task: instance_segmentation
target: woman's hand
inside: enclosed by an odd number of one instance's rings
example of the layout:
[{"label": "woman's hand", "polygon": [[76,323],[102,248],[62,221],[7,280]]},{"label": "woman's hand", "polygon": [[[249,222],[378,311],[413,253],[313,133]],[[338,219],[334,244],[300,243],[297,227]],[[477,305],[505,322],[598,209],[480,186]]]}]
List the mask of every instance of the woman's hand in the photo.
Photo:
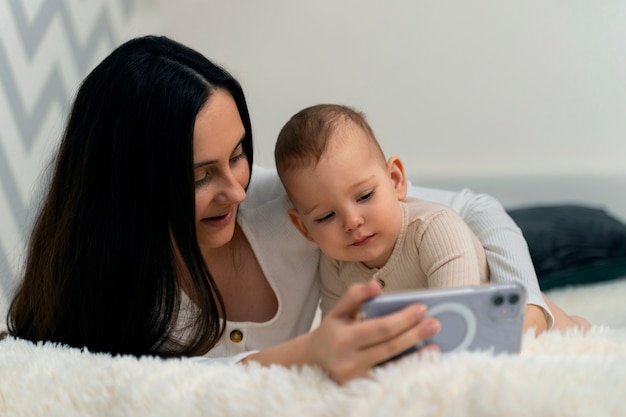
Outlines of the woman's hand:
[{"label": "woman's hand", "polygon": [[523,327],[524,332],[530,328],[535,328],[535,335],[542,333],[547,330],[547,321],[546,316],[542,308],[537,305],[531,304],[526,305],[526,310]]},{"label": "woman's hand", "polygon": [[[367,375],[373,366],[391,358],[439,331],[439,322],[433,318],[426,318],[426,307],[420,304],[412,305],[398,312],[384,317],[360,321],[358,317],[360,307],[365,300],[380,294],[381,290],[378,282],[372,281],[367,284],[354,284],[326,316],[315,330],[309,333],[308,354],[312,362],[325,369],[334,380],[340,383],[344,383],[353,378]],[[429,345],[428,349],[438,349]]]},{"label": "woman's hand", "polygon": [[591,323],[586,319],[582,317],[568,314],[561,308],[555,304],[542,292],[543,297],[554,317],[554,328],[562,332],[566,332],[570,329],[576,328],[585,333],[592,327]]},{"label": "woman's hand", "polygon": [[[372,367],[393,357],[427,338],[431,337],[439,331],[439,321],[433,318],[426,318],[426,308],[420,304],[411,305],[398,312],[382,317],[360,321],[358,316],[361,305],[364,301],[381,293],[380,285],[374,280],[366,284],[354,284],[326,316],[315,330],[288,341],[249,355],[242,362],[254,361],[265,365],[280,364],[287,366],[300,365],[316,365],[327,371],[330,377],[341,384],[357,377],[367,376]],[[437,350],[437,346],[431,345],[421,349]]]},{"label": "woman's hand", "polygon": [[[561,308],[555,304],[542,292],[542,295],[548,307],[552,313],[554,320],[553,328],[564,332],[572,328],[577,328],[581,330],[585,333],[592,327],[591,323],[586,319],[582,317],[568,314]],[[534,326],[536,336],[548,329],[548,324],[546,316],[542,308],[537,305],[527,304],[524,326],[524,331]]]}]

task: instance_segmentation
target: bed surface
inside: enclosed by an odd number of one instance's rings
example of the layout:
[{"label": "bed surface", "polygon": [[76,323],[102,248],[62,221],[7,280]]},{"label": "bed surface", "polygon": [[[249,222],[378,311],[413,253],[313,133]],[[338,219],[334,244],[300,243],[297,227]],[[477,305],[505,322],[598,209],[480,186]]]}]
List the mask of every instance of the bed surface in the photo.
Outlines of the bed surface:
[{"label": "bed surface", "polygon": [[0,415],[15,416],[196,416],[216,415],[321,416],[557,416],[626,415],[626,403],[622,400],[626,381],[626,319],[622,302],[626,294],[626,277],[609,282],[550,291],[550,296],[570,312],[584,315],[596,324],[588,334],[549,332],[535,338],[531,332],[524,335],[521,355],[495,356],[482,352],[408,357],[373,372],[372,377],[356,380],[342,387],[332,382],[318,369],[313,367],[293,368],[213,364],[199,364],[190,360],[160,360],[152,358],[113,357],[50,345],[38,345],[11,339],[0,342]]}]

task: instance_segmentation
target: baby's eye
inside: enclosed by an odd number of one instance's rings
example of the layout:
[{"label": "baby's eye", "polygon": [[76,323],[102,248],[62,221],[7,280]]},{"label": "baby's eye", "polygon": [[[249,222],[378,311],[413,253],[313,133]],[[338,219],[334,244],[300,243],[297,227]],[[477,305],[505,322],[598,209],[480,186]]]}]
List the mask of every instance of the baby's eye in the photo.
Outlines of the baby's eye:
[{"label": "baby's eye", "polygon": [[334,212],[330,212],[324,216],[320,217],[315,220],[317,222],[324,222],[329,220],[333,218],[334,216]]},{"label": "baby's eye", "polygon": [[374,194],[374,191],[372,191],[360,196],[357,200],[358,202],[365,201],[369,200]]}]

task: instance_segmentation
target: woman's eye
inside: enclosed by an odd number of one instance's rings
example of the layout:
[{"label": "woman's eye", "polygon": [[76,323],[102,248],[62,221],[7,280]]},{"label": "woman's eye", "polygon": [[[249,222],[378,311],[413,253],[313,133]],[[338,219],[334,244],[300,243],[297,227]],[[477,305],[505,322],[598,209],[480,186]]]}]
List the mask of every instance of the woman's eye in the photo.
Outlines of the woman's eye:
[{"label": "woman's eye", "polygon": [[235,151],[236,152],[237,152],[235,155],[230,158],[231,163],[233,163],[238,161],[247,157],[247,155],[245,151],[242,143],[240,143]]},{"label": "woman's eye", "polygon": [[195,180],[195,184],[196,188],[202,187],[210,182],[211,178],[210,174],[207,172],[202,178],[198,179]]},{"label": "woman's eye", "polygon": [[318,222],[324,222],[329,220],[334,217],[334,213],[332,212],[327,214],[326,215],[316,219],[315,221]]},{"label": "woman's eye", "polygon": [[360,202],[362,201],[366,201],[370,199],[374,194],[374,191],[372,191],[370,192],[365,194],[361,196],[356,200]]},{"label": "woman's eye", "polygon": [[243,150],[242,152],[235,156],[231,158],[231,162],[236,162],[242,159],[246,158],[247,155],[246,154]]}]

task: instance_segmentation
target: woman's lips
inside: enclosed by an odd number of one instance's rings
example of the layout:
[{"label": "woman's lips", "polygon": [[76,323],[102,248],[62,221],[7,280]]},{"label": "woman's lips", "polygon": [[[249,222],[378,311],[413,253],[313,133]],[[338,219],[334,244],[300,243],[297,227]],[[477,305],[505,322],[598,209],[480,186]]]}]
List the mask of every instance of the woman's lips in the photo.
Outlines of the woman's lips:
[{"label": "woman's lips", "polygon": [[233,216],[234,210],[231,210],[225,214],[218,216],[210,217],[202,219],[202,223],[208,226],[215,227],[221,227],[229,223]]}]

